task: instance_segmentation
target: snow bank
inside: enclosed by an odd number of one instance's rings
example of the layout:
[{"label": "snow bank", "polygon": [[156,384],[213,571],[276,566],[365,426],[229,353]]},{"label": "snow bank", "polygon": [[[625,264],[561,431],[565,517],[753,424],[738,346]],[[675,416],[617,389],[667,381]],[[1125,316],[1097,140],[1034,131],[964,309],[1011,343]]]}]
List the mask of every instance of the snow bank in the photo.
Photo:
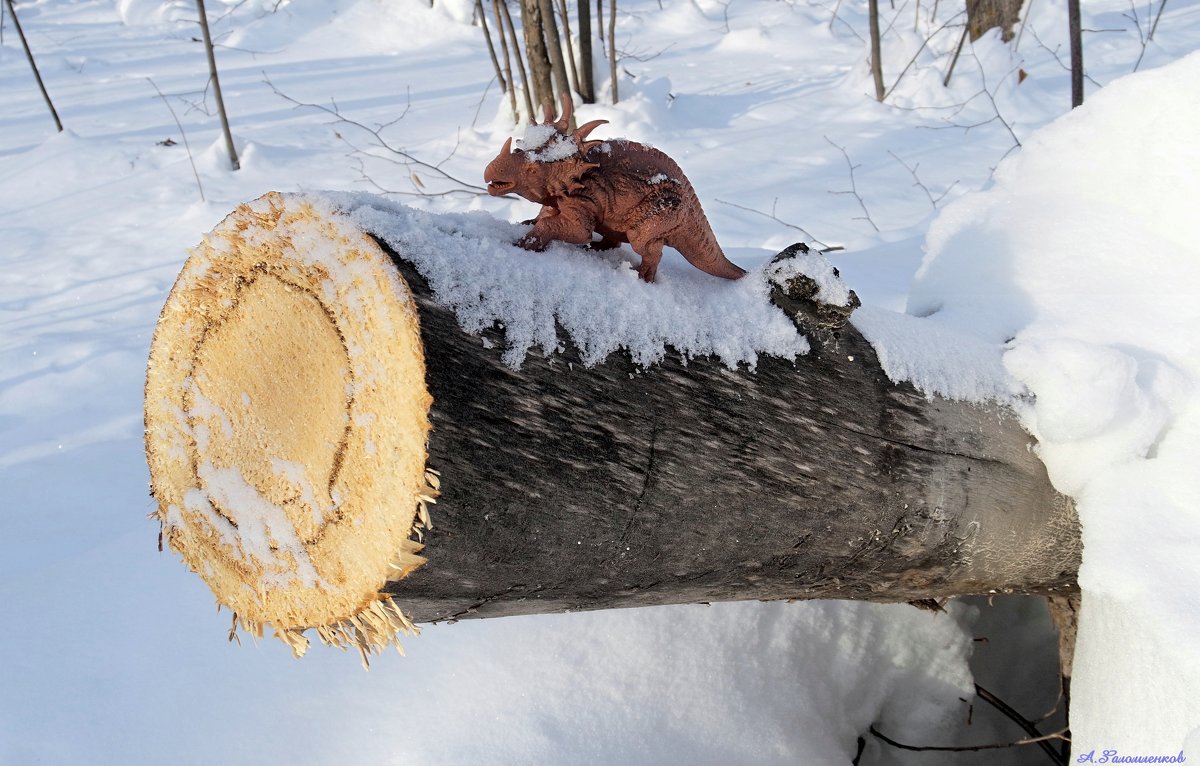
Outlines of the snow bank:
[{"label": "snow bank", "polygon": [[1200,751],[1200,657],[1190,637],[1200,634],[1200,555],[1200,401],[1193,395],[1200,378],[1200,244],[1193,226],[1200,186],[1200,143],[1195,140],[1199,111],[1200,53],[1160,69],[1125,78],[1097,93],[1082,107],[1035,134],[1020,153],[998,168],[994,188],[954,202],[930,227],[925,260],[913,285],[908,310],[987,344],[1008,344],[1003,366],[1032,394],[1020,407],[1026,426],[1039,438],[1041,454],[1057,487],[1079,500],[1085,550],[1080,579],[1084,594],[1074,673],[1071,716],[1076,756],[1112,748],[1123,754],[1166,754]]}]

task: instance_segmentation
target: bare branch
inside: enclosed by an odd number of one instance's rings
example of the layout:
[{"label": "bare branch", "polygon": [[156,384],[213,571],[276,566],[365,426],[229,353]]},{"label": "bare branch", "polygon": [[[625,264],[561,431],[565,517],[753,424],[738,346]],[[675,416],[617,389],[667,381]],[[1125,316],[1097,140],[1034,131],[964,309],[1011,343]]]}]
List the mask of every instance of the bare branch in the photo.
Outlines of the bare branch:
[{"label": "bare branch", "polygon": [[[338,108],[336,102],[331,100],[331,106],[302,102],[279,90],[264,72],[264,81],[276,95],[300,108],[309,108],[318,110],[333,117],[335,124],[348,125],[364,132],[371,137],[371,145],[385,153],[383,155],[367,152],[337,132],[336,136],[351,148],[351,153],[361,164],[363,156],[400,165],[409,170],[410,181],[414,178],[415,169],[422,169],[437,179],[455,185],[451,189],[434,192],[425,191],[423,184],[413,181],[415,192],[402,192],[379,189],[390,194],[409,194],[426,197],[465,194],[480,196],[487,195],[487,189],[465,181],[443,170],[441,166],[451,159],[458,149],[458,140],[448,156],[436,164],[425,161],[407,151],[390,144],[382,135],[383,130],[403,117],[408,110],[408,105],[400,116],[379,128],[373,128],[343,115]],[[374,185],[372,180],[367,177],[364,169],[363,176]]]},{"label": "bare branch", "polygon": [[152,78],[147,77],[148,82],[150,83],[160,98],[167,107],[172,117],[180,131],[185,148],[198,188],[201,201],[206,203],[206,199],[202,185],[184,129],[171,105],[166,97],[158,87]]},{"label": "bare branch", "polygon": [[778,218],[775,213],[775,207],[778,201],[777,197],[773,203],[771,212],[767,213],[759,210],[723,200],[717,198],[716,202],[748,212],[768,218],[784,226],[800,232],[812,242],[820,247],[820,252],[831,252],[843,249],[841,246],[830,246],[816,238],[807,231],[801,227]]},{"label": "bare branch", "polygon": [[883,98],[886,99],[895,89],[920,55],[937,35],[952,24],[966,12],[961,10],[927,36],[918,49],[903,68],[894,83],[884,94]]},{"label": "bare branch", "polygon": [[848,194],[855,197],[864,213],[864,216],[855,218],[854,220],[864,220],[869,223],[876,232],[880,231],[878,227],[872,219],[863,198],[857,189],[854,174],[855,169],[859,167],[853,164],[845,148],[835,143],[826,136],[825,140],[832,146],[838,149],[842,154],[845,159],[849,172],[850,186],[850,190],[838,191],[830,191],[831,194]]},{"label": "bare branch", "polygon": [[[1004,749],[1054,740],[1069,741],[1066,735],[1068,730],[1064,729],[1054,733],[1007,743],[1000,743],[971,746],[918,746],[908,745],[897,741],[883,734],[872,724],[869,728],[869,732],[877,738],[894,747],[909,751],[970,752],[997,749]],[[1065,764],[1066,760],[1056,756],[1054,763],[1059,764]]]},{"label": "bare branch", "polygon": [[914,179],[913,185],[921,189],[926,195],[935,211],[938,207],[938,204],[958,182],[957,180],[953,183],[940,195],[935,198],[928,187],[922,182],[917,173],[919,162],[911,167],[892,151],[888,149],[888,153],[910,173]]}]

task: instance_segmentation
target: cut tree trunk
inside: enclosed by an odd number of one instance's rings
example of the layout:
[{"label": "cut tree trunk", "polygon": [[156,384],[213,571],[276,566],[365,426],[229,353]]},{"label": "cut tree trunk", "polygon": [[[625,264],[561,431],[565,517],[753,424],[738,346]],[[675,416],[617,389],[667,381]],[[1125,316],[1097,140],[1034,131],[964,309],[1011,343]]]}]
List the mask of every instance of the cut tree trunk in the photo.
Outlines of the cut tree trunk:
[{"label": "cut tree trunk", "polygon": [[[1073,505],[1053,490],[1028,436],[1004,408],[926,398],[909,385],[889,382],[869,344],[852,327],[808,332],[815,350],[795,361],[761,356],[755,371],[730,369],[714,359],[681,359],[677,353],[644,370],[622,354],[588,369],[565,334],[559,354],[528,357],[519,371],[504,365],[502,329],[485,331],[486,343],[460,329],[453,313],[435,301],[424,279],[401,257],[389,251],[417,299],[432,408],[428,466],[440,472],[442,491],[425,539],[427,564],[386,589],[416,622],[724,600],[842,598],[895,602],[997,592],[1053,595],[1074,591],[1081,538]],[[795,318],[803,301],[779,295],[775,302]]]}]

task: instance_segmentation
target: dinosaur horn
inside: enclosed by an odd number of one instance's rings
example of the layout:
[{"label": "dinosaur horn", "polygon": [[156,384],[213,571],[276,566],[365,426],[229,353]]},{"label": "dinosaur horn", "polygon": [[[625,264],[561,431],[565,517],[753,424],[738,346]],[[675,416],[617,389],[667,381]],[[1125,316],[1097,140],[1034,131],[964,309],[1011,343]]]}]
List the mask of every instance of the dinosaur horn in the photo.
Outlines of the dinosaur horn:
[{"label": "dinosaur horn", "polygon": [[506,141],[500,153],[502,157],[503,156],[508,156],[511,152],[512,137],[510,136]]},{"label": "dinosaur horn", "polygon": [[561,133],[566,134],[569,129],[573,114],[573,108],[572,99],[569,93],[564,91],[560,95],[560,99],[562,106],[562,112],[559,120],[554,123],[555,128]]},{"label": "dinosaur horn", "polygon": [[576,143],[582,145],[584,141],[590,132],[601,125],[608,123],[608,120],[599,119],[591,121],[580,127],[576,130],[573,136]]}]

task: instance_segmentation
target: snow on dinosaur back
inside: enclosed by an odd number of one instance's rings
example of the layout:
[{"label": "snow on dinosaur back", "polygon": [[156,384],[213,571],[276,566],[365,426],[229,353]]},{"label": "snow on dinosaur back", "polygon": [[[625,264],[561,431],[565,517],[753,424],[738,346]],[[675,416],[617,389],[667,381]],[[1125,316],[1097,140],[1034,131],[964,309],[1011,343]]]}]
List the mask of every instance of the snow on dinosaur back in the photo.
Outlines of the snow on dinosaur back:
[{"label": "snow on dinosaur back", "polygon": [[627,241],[641,258],[638,275],[647,282],[654,282],[664,245],[677,249],[694,267],[718,277],[735,280],[747,273],[727,259],[720,247],[692,187],[677,164],[661,151],[632,141],[585,141],[589,133],[607,120],[594,120],[568,134],[572,113],[570,97],[563,96],[561,118],[555,122],[550,106],[545,107],[545,123],[530,126],[514,150],[511,137],[483,173],[489,192],[496,197],[512,192],[543,206],[532,227],[517,243],[528,250],[542,251],[553,241],[592,245],[593,232],[602,237],[593,247],[609,250]]}]

